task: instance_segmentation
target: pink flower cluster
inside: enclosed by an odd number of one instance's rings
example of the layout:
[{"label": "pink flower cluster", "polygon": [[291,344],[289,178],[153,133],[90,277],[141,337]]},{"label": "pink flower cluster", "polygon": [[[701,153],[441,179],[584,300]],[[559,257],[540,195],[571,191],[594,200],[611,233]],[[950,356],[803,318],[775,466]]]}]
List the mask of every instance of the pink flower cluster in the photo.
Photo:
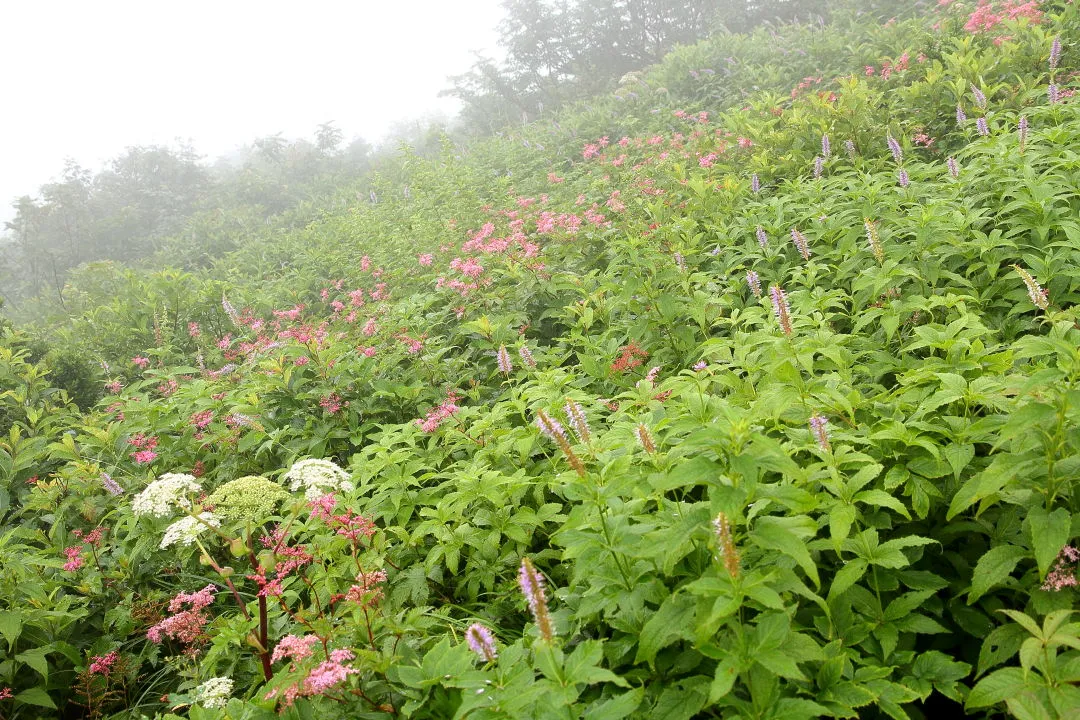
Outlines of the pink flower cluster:
[{"label": "pink flower cluster", "polygon": [[425,418],[416,420],[416,422],[424,432],[434,432],[446,419],[450,417],[460,409],[456,403],[457,397],[456,392],[450,391],[442,403],[428,412]]},{"label": "pink flower cluster", "polygon": [[285,707],[289,707],[299,698],[324,694],[346,680],[350,674],[356,674],[360,671],[343,664],[355,658],[353,652],[347,649],[338,649],[330,652],[329,659],[312,668],[304,679],[285,688],[275,688],[269,691],[263,698],[268,700],[280,698]]},{"label": "pink flower cluster", "polygon": [[74,545],[65,548],[64,553],[67,558],[67,562],[63,566],[63,570],[67,572],[73,572],[82,567],[84,561],[81,555],[83,549],[83,545]]},{"label": "pink flower cluster", "polygon": [[127,440],[129,444],[137,449],[129,454],[137,464],[150,464],[157,456],[155,449],[158,443],[158,437],[147,437],[142,433],[137,433]]},{"label": "pink flower cluster", "polygon": [[375,534],[377,528],[372,520],[359,514],[354,514],[349,508],[342,514],[332,514],[338,502],[333,493],[327,493],[308,503],[311,517],[320,519],[332,528],[336,528],[336,533],[356,543],[360,537],[369,538]]},{"label": "pink flower cluster", "polygon": [[1042,586],[1043,590],[1059,592],[1067,587],[1075,587],[1079,584],[1077,578],[1077,567],[1080,562],[1080,550],[1070,545],[1066,545],[1060,551],[1051,570],[1048,574]]},{"label": "pink flower cluster", "polygon": [[327,414],[334,415],[340,412],[342,408],[348,404],[346,401],[344,404],[341,398],[337,393],[330,393],[320,399],[320,405]]},{"label": "pink flower cluster", "polygon": [[259,567],[256,573],[247,575],[247,579],[254,581],[260,588],[256,596],[263,597],[278,597],[284,593],[282,582],[290,574],[299,568],[312,562],[314,558],[304,545],[288,546],[284,544],[284,531],[278,530],[269,538],[273,544],[267,545],[267,536],[262,538],[263,544],[272,547],[275,554],[279,558],[273,570],[276,575],[272,578],[267,578],[267,572],[263,567]]},{"label": "pink flower cluster", "polygon": [[1015,21],[1024,18],[1033,24],[1039,24],[1042,20],[1042,13],[1038,0],[1030,0],[1023,2],[1016,0],[1005,0],[999,5],[991,0],[980,0],[978,6],[971,14],[964,28],[968,33],[976,34],[990,31],[1005,21]]},{"label": "pink flower cluster", "polygon": [[379,586],[386,581],[387,577],[384,571],[380,570],[368,573],[361,571],[356,577],[356,582],[342,598],[348,601],[353,602],[365,608],[371,607],[382,598],[382,590]]},{"label": "pink flower cluster", "polygon": [[273,663],[283,659],[289,659],[297,661],[310,657],[313,653],[312,648],[320,639],[314,635],[297,636],[289,634],[280,639],[274,650],[271,659]]},{"label": "pink flower cluster", "polygon": [[[168,611],[173,614],[150,628],[147,632],[147,636],[152,642],[160,644],[166,638],[172,638],[189,645],[195,642],[201,635],[210,618],[204,609],[214,602],[214,593],[217,589],[212,583],[196,593],[179,593],[169,602]],[[185,605],[190,607],[183,609]]]},{"label": "pink flower cluster", "polygon": [[203,430],[213,421],[213,410],[206,410],[200,412],[194,413],[190,416],[189,423],[198,430]]},{"label": "pink flower cluster", "polygon": [[119,658],[118,651],[111,651],[105,655],[93,657],[88,669],[88,674],[108,675]]}]

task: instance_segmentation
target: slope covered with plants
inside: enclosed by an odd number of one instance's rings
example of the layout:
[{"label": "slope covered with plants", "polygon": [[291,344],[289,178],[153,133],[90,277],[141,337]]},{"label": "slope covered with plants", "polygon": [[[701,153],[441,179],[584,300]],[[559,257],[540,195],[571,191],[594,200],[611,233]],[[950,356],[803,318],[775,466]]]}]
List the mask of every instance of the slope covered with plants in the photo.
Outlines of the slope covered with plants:
[{"label": "slope covered with plants", "polygon": [[1012,3],[947,4],[922,18],[880,25],[855,18],[724,35],[678,50],[613,93],[539,123],[425,159],[406,152],[380,168],[370,197],[303,228],[244,245],[201,273],[94,266],[77,273],[49,339],[62,352],[101,359],[109,398],[82,414],[47,384],[20,335],[9,330],[0,359],[0,478],[2,482],[0,714],[9,717],[727,718],[1012,716],[1072,718],[1080,707],[1080,625],[1076,622],[1080,345],[1077,318],[1080,168],[1075,5]]}]

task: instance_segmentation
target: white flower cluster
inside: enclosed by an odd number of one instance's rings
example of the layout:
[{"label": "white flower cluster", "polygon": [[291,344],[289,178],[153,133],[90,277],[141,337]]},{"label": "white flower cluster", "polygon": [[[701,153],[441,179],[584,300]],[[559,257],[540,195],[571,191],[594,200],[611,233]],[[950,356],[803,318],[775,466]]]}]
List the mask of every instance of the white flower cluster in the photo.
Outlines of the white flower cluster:
[{"label": "white flower cluster", "polygon": [[190,502],[186,497],[187,492],[199,492],[200,486],[193,475],[175,473],[166,473],[151,483],[133,499],[132,510],[136,516],[149,515],[156,517],[166,517],[172,514],[177,508],[186,509],[191,507]]},{"label": "white flower cluster", "polygon": [[191,693],[195,703],[209,709],[222,709],[226,707],[233,688],[233,679],[226,677],[216,677],[208,680],[194,689]]},{"label": "white flower cluster", "polygon": [[203,512],[198,517],[188,516],[176,521],[167,528],[159,547],[163,549],[176,544],[190,546],[195,540],[197,536],[209,526],[215,528],[220,527],[220,519],[212,512]]},{"label": "white flower cluster", "polygon": [[326,494],[336,492],[348,492],[354,489],[354,485],[350,479],[349,474],[334,463],[328,460],[316,459],[305,459],[295,463],[289,471],[285,474],[284,479],[290,482],[290,490],[295,491],[301,487],[305,487],[305,495],[308,500],[314,500]]}]

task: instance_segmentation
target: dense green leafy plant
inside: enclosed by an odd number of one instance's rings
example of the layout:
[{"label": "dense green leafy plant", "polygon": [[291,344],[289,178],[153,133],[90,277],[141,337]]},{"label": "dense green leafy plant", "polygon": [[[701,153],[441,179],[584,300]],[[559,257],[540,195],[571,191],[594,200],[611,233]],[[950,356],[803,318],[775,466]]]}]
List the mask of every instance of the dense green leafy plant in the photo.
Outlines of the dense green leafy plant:
[{"label": "dense green leafy plant", "polygon": [[1080,329],[1076,326],[1079,158],[1068,146],[1080,133],[1072,91],[1076,8],[1032,5],[1011,21],[993,5],[883,26],[841,18],[835,25],[722,36],[676,52],[635,86],[546,122],[425,159],[407,151],[373,178],[371,199],[268,242],[247,243],[204,272],[111,270],[78,276],[54,342],[104,361],[106,397],[93,411],[78,415],[19,349],[0,356],[0,369],[17,387],[0,398],[10,431],[0,450],[7,506],[0,634],[7,643],[0,712],[16,717],[81,705],[86,716],[293,717],[928,717],[958,712],[1068,718],[1079,708],[1075,606]]}]

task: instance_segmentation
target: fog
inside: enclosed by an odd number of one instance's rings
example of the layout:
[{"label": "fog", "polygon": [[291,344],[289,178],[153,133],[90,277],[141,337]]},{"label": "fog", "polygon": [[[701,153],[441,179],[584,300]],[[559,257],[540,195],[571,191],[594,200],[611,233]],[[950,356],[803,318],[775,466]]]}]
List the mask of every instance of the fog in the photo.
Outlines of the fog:
[{"label": "fog", "polygon": [[0,4],[0,57],[6,110],[0,118],[0,221],[14,216],[9,204],[15,196],[35,193],[38,186],[59,174],[67,156],[94,170],[128,146],[188,140],[210,160],[258,137],[280,132],[286,137],[310,137],[317,124],[335,120],[347,140],[356,135],[377,142],[396,122],[433,112],[454,113],[457,101],[436,95],[448,85],[446,76],[465,71],[474,61],[473,50],[496,56],[496,25],[503,14],[497,0],[414,0],[408,3],[312,0],[303,3],[242,0],[173,3],[106,0],[102,2],[13,2]]}]

